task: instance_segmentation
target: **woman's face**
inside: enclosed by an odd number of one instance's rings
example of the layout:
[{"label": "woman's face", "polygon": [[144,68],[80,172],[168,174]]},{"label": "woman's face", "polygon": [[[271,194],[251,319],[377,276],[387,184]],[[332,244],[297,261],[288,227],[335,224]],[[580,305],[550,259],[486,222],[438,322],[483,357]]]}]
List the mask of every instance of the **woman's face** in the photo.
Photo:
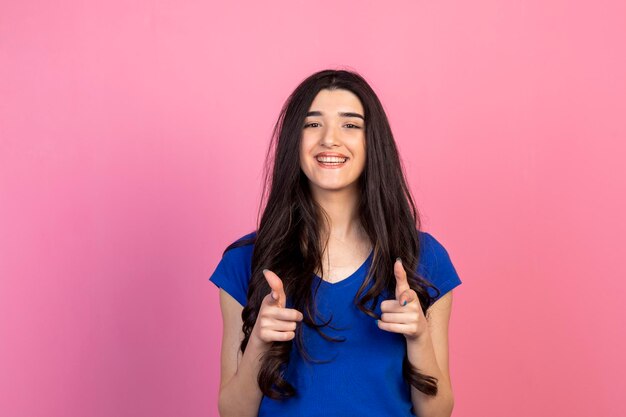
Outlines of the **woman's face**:
[{"label": "woman's face", "polygon": [[353,93],[347,90],[330,90],[322,89],[313,100],[303,126],[300,150],[300,163],[303,171],[309,180],[312,189],[334,191],[356,188],[358,179],[364,169],[366,156],[365,145],[365,124],[363,107],[358,97]]}]

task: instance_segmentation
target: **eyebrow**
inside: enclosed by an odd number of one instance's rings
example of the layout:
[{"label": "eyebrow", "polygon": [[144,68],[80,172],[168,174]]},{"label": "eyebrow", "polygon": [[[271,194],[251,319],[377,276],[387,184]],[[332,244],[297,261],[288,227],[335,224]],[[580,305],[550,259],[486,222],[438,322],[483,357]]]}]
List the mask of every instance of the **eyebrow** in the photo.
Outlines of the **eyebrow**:
[{"label": "eyebrow", "polygon": [[[361,115],[361,114],[353,112],[338,112],[338,114],[342,117],[354,117],[359,118],[365,121],[364,116]],[[322,116],[322,112],[318,111],[309,111],[306,116],[306,117],[313,116]]]}]

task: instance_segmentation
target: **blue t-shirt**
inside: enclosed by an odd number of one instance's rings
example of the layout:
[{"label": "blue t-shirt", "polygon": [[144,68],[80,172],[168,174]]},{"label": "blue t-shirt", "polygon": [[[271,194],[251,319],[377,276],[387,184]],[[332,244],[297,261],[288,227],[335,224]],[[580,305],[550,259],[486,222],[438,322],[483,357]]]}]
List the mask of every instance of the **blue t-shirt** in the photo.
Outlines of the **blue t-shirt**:
[{"label": "blue t-shirt", "polygon": [[[316,298],[318,314],[326,321],[332,316],[331,325],[320,329],[328,336],[346,340],[342,342],[327,341],[309,326],[303,325],[303,335],[306,352],[315,360],[325,361],[321,363],[308,362],[300,354],[294,342],[290,355],[290,360],[283,377],[295,387],[297,395],[282,401],[263,396],[259,409],[258,417],[282,417],[363,416],[392,417],[415,416],[410,411],[412,405],[409,386],[403,378],[402,364],[406,349],[406,338],[401,334],[383,330],[378,327],[375,320],[359,310],[354,303],[354,298],[370,267],[373,253],[366,260],[352,275],[335,283],[330,283],[314,275],[313,289],[321,281]],[[251,271],[253,244],[227,250],[209,280],[229,294],[243,306],[247,304],[247,294]],[[430,233],[419,231],[420,253],[419,273],[440,290],[438,299],[462,283],[445,248]],[[386,299],[395,299],[395,295],[384,292],[374,312],[381,316],[380,302]],[[254,236],[254,232],[243,236],[239,240]],[[427,289],[433,297],[436,293],[432,288]],[[288,299],[285,307],[294,308]]]}]

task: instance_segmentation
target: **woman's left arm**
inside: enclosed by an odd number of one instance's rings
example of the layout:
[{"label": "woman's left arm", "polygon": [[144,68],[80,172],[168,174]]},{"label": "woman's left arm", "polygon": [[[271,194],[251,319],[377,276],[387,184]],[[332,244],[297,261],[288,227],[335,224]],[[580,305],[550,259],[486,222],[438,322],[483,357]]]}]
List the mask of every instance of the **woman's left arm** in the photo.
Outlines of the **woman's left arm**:
[{"label": "woman's left arm", "polygon": [[420,417],[450,417],[453,409],[454,401],[449,373],[448,346],[448,327],[452,304],[452,292],[451,290],[430,306],[427,312],[427,331],[422,332],[418,338],[407,340],[407,355],[410,363],[422,373],[437,378],[438,392],[436,396],[429,396],[411,386],[411,398],[416,415]]},{"label": "woman's left arm", "polygon": [[381,318],[378,322],[379,329],[403,334],[406,339],[408,360],[420,373],[437,378],[438,395],[433,396],[425,394],[410,385],[413,408],[418,417],[450,417],[453,409],[454,401],[449,374],[448,359],[448,327],[452,304],[452,290],[448,291],[430,306],[426,312],[427,318],[423,313],[417,293],[409,286],[406,273],[399,258],[394,263],[394,273],[396,280],[395,300],[386,300],[381,303]]}]

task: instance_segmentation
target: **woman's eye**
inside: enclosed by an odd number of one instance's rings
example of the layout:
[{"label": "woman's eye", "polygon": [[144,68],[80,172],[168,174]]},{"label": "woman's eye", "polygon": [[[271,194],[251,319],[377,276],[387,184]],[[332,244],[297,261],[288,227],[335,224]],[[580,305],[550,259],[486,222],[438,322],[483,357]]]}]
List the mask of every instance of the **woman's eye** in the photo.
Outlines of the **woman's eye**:
[{"label": "woman's eye", "polygon": [[[316,122],[312,122],[304,125],[304,128],[311,127],[313,127],[313,125],[318,125],[320,124]],[[348,123],[348,124],[344,125],[352,128],[360,129],[361,127],[357,125]]]}]

